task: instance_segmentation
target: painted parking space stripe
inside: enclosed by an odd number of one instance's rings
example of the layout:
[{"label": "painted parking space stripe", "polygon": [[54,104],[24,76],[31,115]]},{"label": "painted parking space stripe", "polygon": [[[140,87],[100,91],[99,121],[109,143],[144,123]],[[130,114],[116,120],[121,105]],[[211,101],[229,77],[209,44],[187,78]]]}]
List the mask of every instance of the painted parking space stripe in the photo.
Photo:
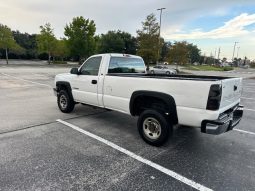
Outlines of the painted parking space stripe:
[{"label": "painted parking space stripe", "polygon": [[206,187],[177,173],[164,167],[153,162],[149,160],[145,159],[138,155],[111,142],[103,138],[89,132],[80,128],[79,127],[67,122],[60,119],[56,120],[56,121],[65,125],[73,129],[90,137],[113,148],[113,149],[117,150],[122,153],[123,153],[136,160],[153,168],[177,180],[181,181],[181,182],[190,186],[198,190],[203,191],[212,191],[212,189]]},{"label": "painted parking space stripe", "polygon": [[25,80],[25,79],[13,76],[10,75],[5,73],[1,73],[1,74],[12,78],[26,82],[32,83],[37,85],[44,86],[52,88],[53,87],[47,84],[40,83],[31,81],[29,80]]},{"label": "painted parking space stripe", "polygon": [[255,88],[243,88],[243,91],[254,91],[255,89]]},{"label": "painted parking space stripe", "polygon": [[253,91],[247,90],[243,90],[243,93],[254,93],[255,91],[255,90]]},{"label": "painted parking space stripe", "polygon": [[238,131],[239,132],[248,134],[253,135],[255,135],[255,133],[253,132],[243,130],[239,129],[233,129],[234,131]]},{"label": "painted parking space stripe", "polygon": [[255,100],[255,98],[253,98],[241,97],[241,99],[254,100]]},{"label": "painted parking space stripe", "polygon": [[253,109],[243,108],[243,110],[252,111],[254,111],[255,113],[255,109]]}]

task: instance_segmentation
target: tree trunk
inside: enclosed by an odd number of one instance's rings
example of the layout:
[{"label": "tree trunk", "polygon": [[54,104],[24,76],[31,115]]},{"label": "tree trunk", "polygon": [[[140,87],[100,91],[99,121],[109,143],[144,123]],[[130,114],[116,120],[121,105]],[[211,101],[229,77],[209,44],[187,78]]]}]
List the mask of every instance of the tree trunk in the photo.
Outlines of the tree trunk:
[{"label": "tree trunk", "polygon": [[5,49],[6,53],[6,62],[8,66],[8,48]]},{"label": "tree trunk", "polygon": [[48,64],[50,64],[50,61],[51,57],[50,53],[48,53]]}]

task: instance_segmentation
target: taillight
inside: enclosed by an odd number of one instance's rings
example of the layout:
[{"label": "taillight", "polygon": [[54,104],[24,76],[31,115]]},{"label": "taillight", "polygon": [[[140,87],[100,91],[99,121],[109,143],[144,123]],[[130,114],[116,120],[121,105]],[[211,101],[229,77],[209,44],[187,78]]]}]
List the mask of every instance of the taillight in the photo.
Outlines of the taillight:
[{"label": "taillight", "polygon": [[222,88],[221,85],[217,84],[212,84],[214,85],[211,85],[208,98],[207,105],[206,109],[209,110],[218,110],[220,106],[222,92]]}]

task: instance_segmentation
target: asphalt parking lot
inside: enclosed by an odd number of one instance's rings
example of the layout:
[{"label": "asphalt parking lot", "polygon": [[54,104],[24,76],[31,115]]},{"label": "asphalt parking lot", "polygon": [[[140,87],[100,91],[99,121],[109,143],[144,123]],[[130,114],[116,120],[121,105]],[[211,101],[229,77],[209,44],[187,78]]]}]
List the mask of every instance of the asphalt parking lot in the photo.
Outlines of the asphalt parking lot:
[{"label": "asphalt parking lot", "polygon": [[[91,108],[78,104],[73,113],[67,114],[61,113],[57,107],[56,98],[53,94],[54,76],[59,73],[69,72],[70,67],[36,66],[28,66],[0,65],[0,178],[0,190],[108,190],[225,190],[255,190],[255,79],[244,79],[242,103],[245,107],[244,116],[236,130],[217,136],[201,134],[199,129],[180,126],[174,128],[174,136],[167,144],[159,148],[150,146],[140,138],[136,128],[137,119],[117,112]],[[238,73],[232,73],[233,76],[238,76]]]}]

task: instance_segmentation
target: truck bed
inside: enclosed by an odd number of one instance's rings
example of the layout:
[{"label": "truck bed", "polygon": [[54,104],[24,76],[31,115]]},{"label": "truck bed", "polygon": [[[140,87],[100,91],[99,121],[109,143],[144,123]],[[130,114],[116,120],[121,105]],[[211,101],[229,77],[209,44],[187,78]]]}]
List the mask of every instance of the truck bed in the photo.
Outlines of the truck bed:
[{"label": "truck bed", "polygon": [[215,76],[211,76],[193,75],[175,75],[157,74],[149,74],[127,73],[128,74],[122,73],[113,73],[111,74],[106,74],[109,76],[129,77],[146,78],[166,79],[170,79],[187,80],[206,81],[215,81],[227,79],[233,78],[234,77],[229,77]]}]

